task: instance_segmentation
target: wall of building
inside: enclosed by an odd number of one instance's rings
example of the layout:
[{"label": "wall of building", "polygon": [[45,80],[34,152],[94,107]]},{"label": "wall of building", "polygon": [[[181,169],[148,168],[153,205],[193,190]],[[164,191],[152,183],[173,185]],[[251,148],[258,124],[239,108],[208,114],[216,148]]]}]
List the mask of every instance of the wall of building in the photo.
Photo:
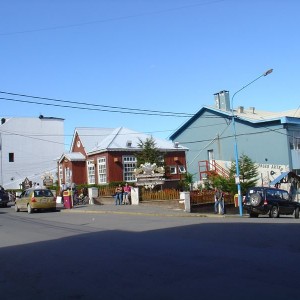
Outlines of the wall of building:
[{"label": "wall of building", "polygon": [[72,162],[72,179],[73,181],[76,185],[84,183],[87,183],[87,175],[86,164],[87,163],[79,161],[81,162]]},{"label": "wall of building", "polygon": [[[64,151],[64,120],[56,118],[10,118],[0,125],[0,132],[1,150],[0,157],[1,163],[0,184],[9,189],[16,189],[20,187],[20,183],[27,177],[30,181],[42,184],[42,180],[41,176],[46,172],[51,172],[56,180],[57,176],[57,160]],[[13,153],[14,158],[12,162],[9,161],[9,153]]]},{"label": "wall of building", "polygon": [[[174,139],[184,146],[188,147],[187,158],[187,168],[188,172],[197,174],[196,180],[199,180],[199,173],[198,162],[202,160],[209,160],[208,150],[213,154],[213,159],[228,162],[235,160],[234,143],[234,138],[233,129],[231,121],[231,117],[225,117],[217,112],[205,111],[203,115],[191,124],[181,133]],[[289,165],[289,148],[288,144],[287,133],[283,126],[279,124],[272,123],[260,125],[253,125],[250,123],[236,121],[236,131],[239,156],[243,154],[247,155],[255,162],[259,164]]]}]

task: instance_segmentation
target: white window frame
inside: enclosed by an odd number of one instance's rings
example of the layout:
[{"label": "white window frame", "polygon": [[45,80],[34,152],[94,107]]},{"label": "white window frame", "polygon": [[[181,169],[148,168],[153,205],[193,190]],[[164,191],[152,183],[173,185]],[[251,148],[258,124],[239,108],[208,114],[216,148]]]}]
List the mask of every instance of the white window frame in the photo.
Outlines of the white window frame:
[{"label": "white window frame", "polygon": [[88,184],[95,184],[95,165],[93,160],[88,160],[87,163],[87,170]]},{"label": "white window frame", "polygon": [[60,187],[62,185],[63,181],[63,168],[62,164],[59,164],[59,181]]},{"label": "white window frame", "polygon": [[65,183],[66,185],[70,185],[72,181],[72,172],[70,168],[68,167],[66,168],[65,169]]},{"label": "white window frame", "polygon": [[100,157],[97,159],[98,171],[98,184],[106,184],[107,182],[107,166],[106,157]]},{"label": "white window frame", "polygon": [[177,166],[176,165],[173,165],[169,166],[169,174],[172,175],[176,175],[177,173]]},{"label": "white window frame", "polygon": [[183,174],[187,172],[186,171],[185,166],[181,165],[179,165],[178,168],[179,174]]},{"label": "white window frame", "polygon": [[135,167],[136,169],[137,164],[137,160],[135,156],[132,155],[122,156],[123,168],[123,180],[127,182],[135,182],[136,180],[136,179],[134,172]]}]

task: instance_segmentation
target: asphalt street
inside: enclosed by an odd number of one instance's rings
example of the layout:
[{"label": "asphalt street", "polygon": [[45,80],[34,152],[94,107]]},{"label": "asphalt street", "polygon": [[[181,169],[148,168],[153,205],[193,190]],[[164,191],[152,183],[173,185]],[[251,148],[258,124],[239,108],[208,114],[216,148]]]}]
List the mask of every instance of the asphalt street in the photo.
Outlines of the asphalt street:
[{"label": "asphalt street", "polygon": [[22,212],[16,213],[13,208],[0,208],[0,273],[1,299],[168,299],[299,299],[299,277],[300,242],[298,238],[299,221],[291,217],[272,219],[265,217],[255,219],[228,215],[224,217],[211,214],[193,215],[180,211],[173,211],[166,208],[165,214],[156,212],[157,208],[107,207],[95,208],[90,206],[68,210],[63,210],[52,213],[48,212],[29,214]]}]

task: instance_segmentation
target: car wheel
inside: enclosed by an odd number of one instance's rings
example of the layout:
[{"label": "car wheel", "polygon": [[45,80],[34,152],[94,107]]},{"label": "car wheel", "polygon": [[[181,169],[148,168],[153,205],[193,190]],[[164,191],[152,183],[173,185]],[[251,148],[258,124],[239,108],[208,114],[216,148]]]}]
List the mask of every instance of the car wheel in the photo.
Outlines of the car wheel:
[{"label": "car wheel", "polygon": [[249,215],[250,218],[257,218],[258,216],[258,214],[253,212],[250,212]]},{"label": "car wheel", "polygon": [[279,211],[277,206],[273,206],[270,211],[270,215],[269,216],[273,218],[278,218],[279,216]]},{"label": "car wheel", "polygon": [[31,214],[32,213],[32,209],[29,203],[27,206],[27,210],[28,214]]},{"label": "car wheel", "polygon": [[299,208],[298,206],[295,210],[295,218],[298,219],[299,219]]},{"label": "car wheel", "polygon": [[262,200],[261,195],[260,195],[256,193],[252,194],[250,196],[250,202],[252,206],[258,206],[260,204],[261,200]]},{"label": "car wheel", "polygon": [[15,205],[15,212],[19,212],[19,209],[16,203]]}]

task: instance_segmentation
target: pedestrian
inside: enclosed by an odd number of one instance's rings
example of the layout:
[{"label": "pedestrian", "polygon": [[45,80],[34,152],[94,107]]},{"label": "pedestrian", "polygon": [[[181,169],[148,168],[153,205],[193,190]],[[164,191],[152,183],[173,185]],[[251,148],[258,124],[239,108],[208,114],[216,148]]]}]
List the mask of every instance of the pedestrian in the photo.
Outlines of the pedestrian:
[{"label": "pedestrian", "polygon": [[115,191],[115,205],[119,205],[117,204],[121,205],[122,203],[123,193],[123,189],[120,183],[116,188]]},{"label": "pedestrian", "polygon": [[123,196],[123,200],[125,205],[128,205],[126,204],[130,205],[130,201],[129,198],[130,200],[131,187],[127,184],[129,183],[125,183],[125,185],[123,191],[124,191]]},{"label": "pedestrian", "polygon": [[224,213],[224,196],[222,190],[220,188],[216,188],[215,191],[214,197],[215,199],[214,210],[216,215],[219,211],[219,206],[220,208],[222,216]]}]

